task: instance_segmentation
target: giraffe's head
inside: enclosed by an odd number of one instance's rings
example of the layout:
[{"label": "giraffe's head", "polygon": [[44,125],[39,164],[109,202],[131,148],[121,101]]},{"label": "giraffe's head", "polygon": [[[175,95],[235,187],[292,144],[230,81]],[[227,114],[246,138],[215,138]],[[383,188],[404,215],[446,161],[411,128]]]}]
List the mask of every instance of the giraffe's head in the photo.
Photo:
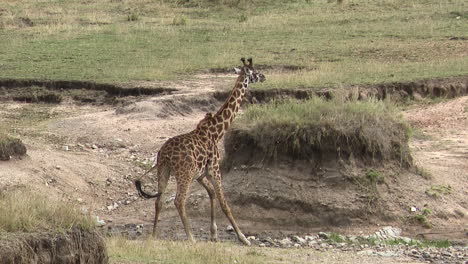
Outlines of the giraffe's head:
[{"label": "giraffe's head", "polygon": [[245,58],[241,58],[243,65],[242,67],[238,67],[234,68],[235,72],[240,75],[244,75],[248,77],[249,79],[249,83],[262,82],[266,80],[265,76],[261,73],[254,69],[253,65],[253,61],[250,57],[247,64]]}]

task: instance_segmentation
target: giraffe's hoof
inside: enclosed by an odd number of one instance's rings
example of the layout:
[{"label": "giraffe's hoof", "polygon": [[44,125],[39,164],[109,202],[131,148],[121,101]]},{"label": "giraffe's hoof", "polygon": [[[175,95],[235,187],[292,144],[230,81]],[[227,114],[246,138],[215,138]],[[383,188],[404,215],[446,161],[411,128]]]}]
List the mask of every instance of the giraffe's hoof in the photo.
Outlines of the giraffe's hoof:
[{"label": "giraffe's hoof", "polygon": [[248,246],[251,246],[251,242],[243,235],[241,235],[240,237],[239,235],[239,239],[244,245]]},{"label": "giraffe's hoof", "polygon": [[247,240],[243,241],[242,242],[247,246],[251,246],[251,242]]}]

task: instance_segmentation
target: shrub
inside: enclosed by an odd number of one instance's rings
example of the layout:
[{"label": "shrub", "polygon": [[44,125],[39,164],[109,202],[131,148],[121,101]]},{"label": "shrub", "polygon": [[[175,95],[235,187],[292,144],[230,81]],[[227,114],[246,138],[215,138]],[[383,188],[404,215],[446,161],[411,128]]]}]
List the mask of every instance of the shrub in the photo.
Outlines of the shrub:
[{"label": "shrub", "polygon": [[25,146],[20,139],[10,137],[0,132],[0,160],[5,161],[10,159],[10,156],[21,156],[26,154],[27,150]]}]

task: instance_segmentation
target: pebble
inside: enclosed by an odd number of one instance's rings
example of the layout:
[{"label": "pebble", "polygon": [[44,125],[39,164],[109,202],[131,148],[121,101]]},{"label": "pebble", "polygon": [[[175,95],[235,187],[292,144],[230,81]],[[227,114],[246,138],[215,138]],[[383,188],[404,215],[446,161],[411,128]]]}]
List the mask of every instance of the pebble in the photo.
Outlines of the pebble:
[{"label": "pebble", "polygon": [[358,255],[362,255],[369,256],[374,254],[374,251],[369,249],[365,249],[367,250],[363,250],[356,253]]},{"label": "pebble", "polygon": [[280,240],[279,243],[282,247],[290,247],[292,245],[292,241],[288,238],[287,238]]},{"label": "pebble", "polygon": [[105,221],[99,218],[99,216],[96,216],[96,222],[97,226],[103,226],[107,223]]},{"label": "pebble", "polygon": [[293,236],[292,239],[294,241],[300,244],[306,244],[306,240],[305,239],[300,237],[296,235],[297,236]]}]

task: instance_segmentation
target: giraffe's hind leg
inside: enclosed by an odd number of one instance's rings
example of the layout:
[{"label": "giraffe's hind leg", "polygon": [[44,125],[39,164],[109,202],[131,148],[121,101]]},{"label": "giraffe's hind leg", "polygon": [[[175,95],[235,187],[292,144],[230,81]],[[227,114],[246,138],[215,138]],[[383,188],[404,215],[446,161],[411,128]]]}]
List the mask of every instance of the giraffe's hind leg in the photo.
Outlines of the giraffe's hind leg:
[{"label": "giraffe's hind leg", "polygon": [[246,238],[238,226],[234,218],[225,198],[224,193],[221,182],[221,176],[219,168],[219,164],[217,162],[210,168],[210,172],[206,175],[212,184],[214,188],[217,197],[221,206],[222,210],[230,222],[234,229],[237,235],[239,240],[246,245],[250,246],[252,244]]},{"label": "giraffe's hind leg", "polygon": [[176,180],[177,178],[177,191],[174,203],[178,211],[188,239],[191,242],[195,242],[195,240],[192,233],[190,221],[187,216],[186,209],[186,200],[189,190],[192,177],[184,175],[177,175]]},{"label": "giraffe's hind leg", "polygon": [[216,195],[214,189],[211,183],[206,177],[201,177],[203,178],[198,178],[197,180],[207,191],[210,199],[211,209],[211,225],[210,229],[211,239],[213,241],[218,241],[218,237],[217,228],[215,217],[215,209],[216,203],[215,205]]},{"label": "giraffe's hind leg", "polygon": [[166,189],[168,181],[170,177],[170,173],[169,169],[166,167],[158,171],[158,193],[160,194],[157,198],[155,202],[155,216],[153,225],[153,229],[152,236],[156,237],[157,230],[157,226],[159,215],[162,210],[162,198]]}]

